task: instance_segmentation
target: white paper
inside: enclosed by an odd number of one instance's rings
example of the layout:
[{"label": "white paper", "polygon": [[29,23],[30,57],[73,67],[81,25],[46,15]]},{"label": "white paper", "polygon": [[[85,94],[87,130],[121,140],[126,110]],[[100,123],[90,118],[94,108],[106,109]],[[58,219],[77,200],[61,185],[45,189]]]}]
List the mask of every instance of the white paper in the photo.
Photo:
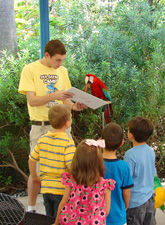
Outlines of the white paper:
[{"label": "white paper", "polygon": [[89,94],[74,87],[71,88],[66,91],[70,92],[75,94],[74,95],[73,98],[69,98],[75,102],[78,102],[83,103],[89,107],[89,108],[96,109],[102,106],[107,104],[107,102],[101,99]]}]

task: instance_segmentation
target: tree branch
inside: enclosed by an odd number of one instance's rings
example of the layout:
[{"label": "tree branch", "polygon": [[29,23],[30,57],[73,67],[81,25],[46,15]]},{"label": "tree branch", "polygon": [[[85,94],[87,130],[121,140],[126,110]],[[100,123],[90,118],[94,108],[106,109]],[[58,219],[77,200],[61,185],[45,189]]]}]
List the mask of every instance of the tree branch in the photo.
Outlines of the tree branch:
[{"label": "tree branch", "polygon": [[11,167],[15,169],[22,175],[26,182],[27,182],[28,178],[28,177],[19,167],[12,152],[9,150],[8,150],[13,162],[13,164],[9,164],[5,162],[5,165],[0,165],[0,167]]}]

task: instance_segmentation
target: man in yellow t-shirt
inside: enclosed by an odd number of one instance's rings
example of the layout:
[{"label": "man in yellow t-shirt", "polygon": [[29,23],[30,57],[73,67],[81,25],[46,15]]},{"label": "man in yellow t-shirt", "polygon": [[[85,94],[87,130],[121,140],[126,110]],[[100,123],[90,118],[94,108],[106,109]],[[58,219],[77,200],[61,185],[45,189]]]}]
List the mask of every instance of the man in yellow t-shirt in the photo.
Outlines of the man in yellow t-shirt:
[{"label": "man in yellow t-shirt", "polygon": [[[34,149],[29,156],[29,165],[30,175],[32,178],[33,183],[40,185],[40,179],[41,181],[41,193],[43,194],[44,204],[46,212],[46,215],[50,216],[55,218],[58,210],[58,206],[63,196],[65,188],[61,181],[61,177],[62,173],[69,171],[74,154],[75,150],[75,146],[73,140],[69,138],[65,131],[65,130],[71,126],[72,120],[71,115],[71,111],[68,106],[63,104],[59,104],[61,105],[56,105],[51,107],[49,111],[49,121],[53,128],[52,132],[48,131],[46,134],[39,138],[38,142]],[[36,161],[40,161],[40,177],[37,175],[36,166]]]},{"label": "man in yellow t-shirt", "polygon": [[[50,40],[46,45],[44,51],[44,57],[41,59],[30,64],[25,66],[22,71],[18,91],[22,94],[26,95],[29,115],[32,123],[30,134],[30,150],[32,151],[37,143],[38,139],[49,130],[53,129],[52,128],[48,120],[48,111],[51,106],[57,104],[64,104],[68,105],[70,109],[80,111],[87,107],[83,104],[78,103],[74,103],[70,99],[73,95],[72,93],[66,92],[71,86],[66,67],[61,66],[66,56],[66,51],[65,47],[61,41],[57,40]],[[29,177],[28,184],[28,211],[32,211],[35,207],[35,203],[33,200],[36,193],[33,192],[33,188],[31,182],[31,177]],[[38,174],[39,172],[39,164],[38,166]]]}]

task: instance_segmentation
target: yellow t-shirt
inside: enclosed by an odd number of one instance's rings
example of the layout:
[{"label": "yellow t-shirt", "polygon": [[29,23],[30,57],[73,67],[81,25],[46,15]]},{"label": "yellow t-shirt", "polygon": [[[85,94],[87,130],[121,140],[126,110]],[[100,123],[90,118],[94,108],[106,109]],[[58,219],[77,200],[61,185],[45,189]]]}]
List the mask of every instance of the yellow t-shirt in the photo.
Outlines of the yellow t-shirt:
[{"label": "yellow t-shirt", "polygon": [[[18,92],[25,95],[27,90],[28,91],[32,91],[36,93],[36,96],[43,96],[54,92],[57,90],[68,90],[71,86],[70,79],[69,81],[68,73],[66,68],[62,66],[57,69],[47,67],[40,63],[39,59],[38,61],[37,61],[25,66],[22,71],[19,86]],[[30,120],[43,121],[47,121],[48,119],[48,111],[51,106],[55,104],[63,103],[60,101],[55,100],[41,106],[31,107],[28,103],[28,108],[30,119]]]},{"label": "yellow t-shirt", "polygon": [[61,174],[68,171],[66,164],[71,164],[74,154],[75,150],[75,146],[73,140],[68,137],[66,133],[63,132],[57,133],[48,132],[48,133],[44,135],[39,139],[38,143],[35,148],[31,153],[29,156],[30,159],[34,161],[40,161],[40,169],[41,189],[41,193],[49,193],[54,194],[63,195],[65,187],[64,186],[61,182]]}]

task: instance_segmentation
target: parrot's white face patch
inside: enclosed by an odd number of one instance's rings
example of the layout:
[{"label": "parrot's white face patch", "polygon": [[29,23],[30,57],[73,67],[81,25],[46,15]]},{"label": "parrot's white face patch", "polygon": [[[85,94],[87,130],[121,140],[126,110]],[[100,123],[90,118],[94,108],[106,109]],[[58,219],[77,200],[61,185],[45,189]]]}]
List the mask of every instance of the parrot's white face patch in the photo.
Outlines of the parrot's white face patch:
[{"label": "parrot's white face patch", "polygon": [[89,78],[90,83],[93,83],[94,78],[95,77],[91,76]]},{"label": "parrot's white face patch", "polygon": [[92,76],[86,76],[85,79],[85,84],[92,84],[94,79],[94,77]]}]

